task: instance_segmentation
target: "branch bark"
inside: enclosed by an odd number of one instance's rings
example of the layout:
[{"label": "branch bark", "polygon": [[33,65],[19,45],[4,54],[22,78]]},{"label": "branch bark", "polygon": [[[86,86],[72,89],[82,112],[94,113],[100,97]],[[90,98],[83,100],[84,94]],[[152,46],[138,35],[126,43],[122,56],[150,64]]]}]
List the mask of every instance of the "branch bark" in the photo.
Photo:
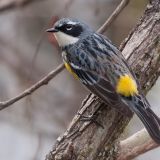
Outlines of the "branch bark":
[{"label": "branch bark", "polygon": [[[126,117],[122,115],[113,108],[105,104],[98,98],[91,93],[83,102],[81,107],[77,114],[73,119],[70,125],[64,134],[58,138],[56,143],[54,147],[47,156],[45,160],[102,160],[106,159],[111,160],[116,160],[118,155],[119,147],[118,139],[124,130],[131,118],[132,117]],[[144,15],[136,26],[129,35],[121,46],[122,53],[128,60],[128,62],[134,70],[142,88],[145,93],[154,85],[156,81],[159,76],[160,70],[160,7],[159,0],[152,0],[147,6]],[[103,128],[98,126],[94,123],[81,121],[81,115],[85,116],[88,115],[96,115],[98,121],[105,127]]]}]

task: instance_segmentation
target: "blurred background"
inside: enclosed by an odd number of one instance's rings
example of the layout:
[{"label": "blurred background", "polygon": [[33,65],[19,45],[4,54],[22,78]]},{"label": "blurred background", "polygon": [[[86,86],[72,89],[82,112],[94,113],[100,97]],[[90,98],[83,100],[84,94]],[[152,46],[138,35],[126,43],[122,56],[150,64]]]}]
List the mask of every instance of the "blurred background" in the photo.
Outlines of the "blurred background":
[{"label": "blurred background", "polygon": [[[95,29],[98,29],[110,15],[119,3],[121,0],[65,0],[61,1],[57,0],[25,0],[27,4],[23,6],[19,5],[23,0],[1,0],[0,3],[0,84],[0,101],[3,101],[15,96],[39,80],[50,71],[56,68],[56,66],[62,62],[61,55],[53,37],[45,32],[58,18],[65,17],[74,17],[85,21]],[[0,111],[0,160],[44,160],[45,156],[49,151],[53,145],[57,137],[64,132],[74,115],[77,111],[82,101],[88,93],[82,85],[71,77],[65,69],[47,85],[42,87],[31,95],[19,101],[5,110]],[[138,20],[141,16],[147,3],[147,0],[132,0],[129,4],[115,21],[109,28],[106,35],[118,46],[136,24]],[[147,97],[156,112],[160,114],[160,108],[158,111],[158,106],[160,103],[159,94],[160,82],[159,80],[149,93]],[[143,128],[143,126],[136,116],[134,117],[123,136],[123,137],[128,136]],[[142,155],[136,159],[138,160],[159,160],[160,154],[159,148]],[[13,4],[8,7],[2,7],[11,2]]]}]

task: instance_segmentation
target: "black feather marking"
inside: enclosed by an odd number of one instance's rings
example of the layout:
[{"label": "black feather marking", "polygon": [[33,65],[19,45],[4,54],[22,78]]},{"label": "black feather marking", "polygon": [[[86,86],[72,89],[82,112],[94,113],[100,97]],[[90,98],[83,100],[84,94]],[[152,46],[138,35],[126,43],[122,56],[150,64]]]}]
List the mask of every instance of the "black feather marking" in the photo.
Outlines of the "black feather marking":
[{"label": "black feather marking", "polygon": [[[82,26],[77,24],[78,25],[64,24],[62,26],[58,26],[54,28],[66,34],[70,35],[74,37],[77,37],[81,34],[83,30]],[[70,30],[66,29],[68,28],[72,28]]]},{"label": "black feather marking", "polygon": [[92,85],[97,83],[98,79],[99,78],[95,75],[91,73],[85,72],[81,70],[78,70],[74,69],[74,71],[78,76],[79,78],[82,82],[83,83],[86,85]]}]

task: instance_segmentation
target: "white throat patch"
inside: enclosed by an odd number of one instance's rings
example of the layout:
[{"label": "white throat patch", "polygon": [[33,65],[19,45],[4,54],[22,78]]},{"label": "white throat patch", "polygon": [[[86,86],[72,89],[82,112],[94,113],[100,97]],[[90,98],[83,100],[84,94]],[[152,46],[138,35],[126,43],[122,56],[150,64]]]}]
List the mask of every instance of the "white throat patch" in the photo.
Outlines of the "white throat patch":
[{"label": "white throat patch", "polygon": [[60,31],[56,32],[54,34],[57,41],[60,47],[61,45],[62,47],[68,45],[76,43],[79,39],[80,38],[73,37],[64,33]]}]

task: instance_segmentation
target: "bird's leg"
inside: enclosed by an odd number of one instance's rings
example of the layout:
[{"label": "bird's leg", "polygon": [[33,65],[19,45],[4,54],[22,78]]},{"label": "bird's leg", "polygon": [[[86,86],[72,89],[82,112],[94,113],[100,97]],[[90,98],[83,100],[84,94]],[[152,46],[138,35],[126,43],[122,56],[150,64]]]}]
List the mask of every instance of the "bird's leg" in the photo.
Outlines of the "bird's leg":
[{"label": "bird's leg", "polygon": [[78,113],[79,116],[80,114],[80,121],[89,121],[96,124],[98,126],[102,127],[104,130],[104,127],[101,123],[97,121],[97,118],[100,113],[98,111],[97,113],[89,115],[86,116],[81,114],[82,113]]}]

